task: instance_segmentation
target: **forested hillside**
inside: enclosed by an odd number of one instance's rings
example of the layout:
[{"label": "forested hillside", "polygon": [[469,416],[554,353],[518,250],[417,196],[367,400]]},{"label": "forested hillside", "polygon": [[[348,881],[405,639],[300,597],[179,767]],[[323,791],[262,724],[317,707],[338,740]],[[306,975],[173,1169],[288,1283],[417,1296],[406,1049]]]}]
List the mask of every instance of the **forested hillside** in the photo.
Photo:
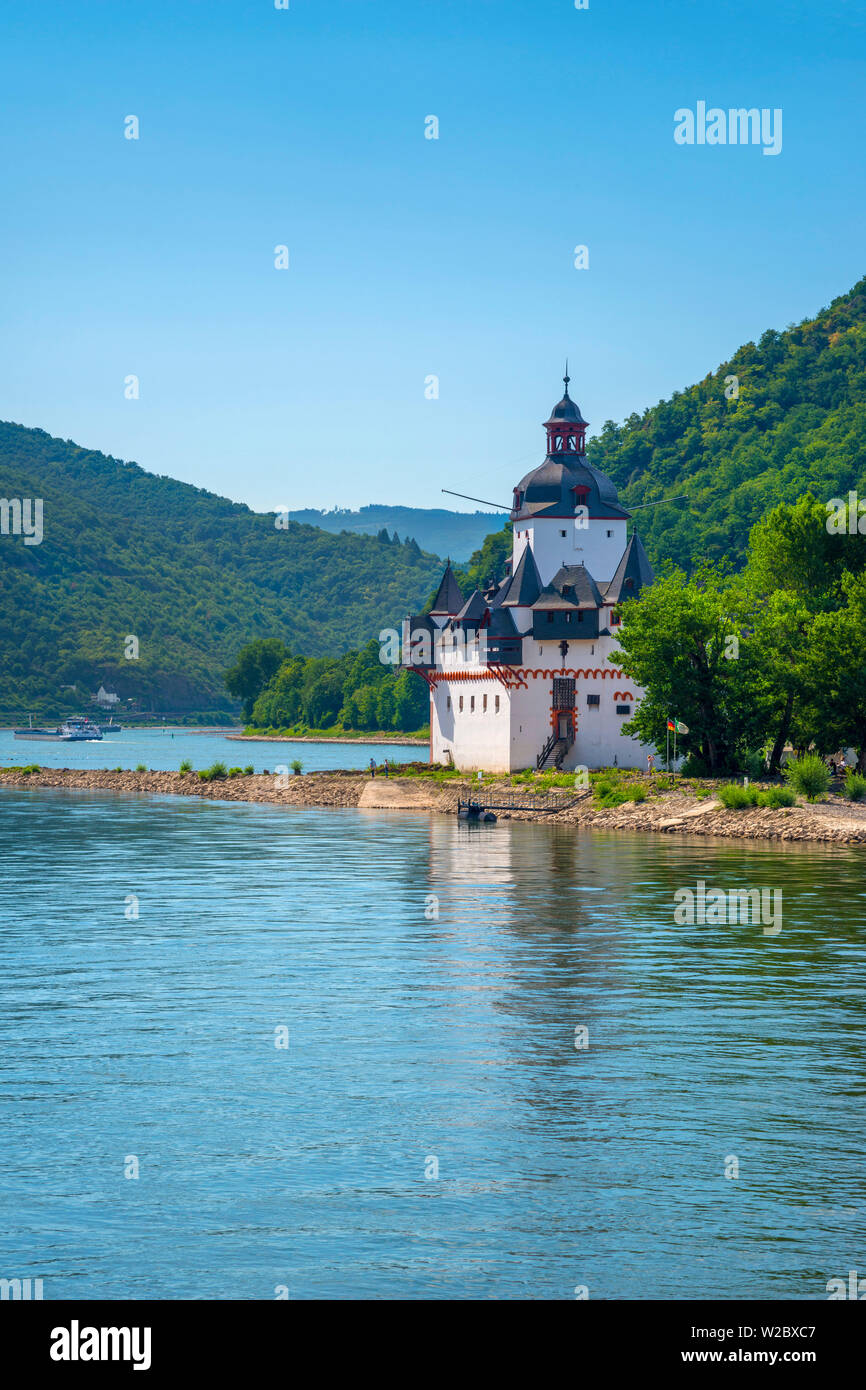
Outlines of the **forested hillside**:
[{"label": "forested hillside", "polygon": [[[61,688],[76,683],[94,692],[101,682],[124,696],[138,696],[144,709],[219,709],[231,706],[222,678],[244,643],[255,637],[280,637],[306,656],[332,656],[363,644],[412,609],[418,610],[441,570],[441,561],[420,551],[417,545],[345,534],[334,535],[290,521],[287,529],[276,529],[273,519],[207,492],[16,424],[0,424],[0,495],[6,498],[44,498],[44,540],[28,547],[22,536],[0,535],[0,713],[79,706],[81,696]],[[124,658],[126,636],[139,637],[139,660]]]},{"label": "forested hillside", "polygon": [[617,426],[609,422],[587,448],[590,461],[614,478],[628,506],[685,492],[689,500],[636,512],[635,519],[654,566],[669,558],[689,571],[699,560],[729,556],[738,567],[743,562],[750,528],[775,505],[792,502],[809,490],[821,500],[846,496],[850,488],[866,497],[866,282],[865,278],[814,318],[781,332],[767,330],[756,344],[749,342],[703,381]]}]

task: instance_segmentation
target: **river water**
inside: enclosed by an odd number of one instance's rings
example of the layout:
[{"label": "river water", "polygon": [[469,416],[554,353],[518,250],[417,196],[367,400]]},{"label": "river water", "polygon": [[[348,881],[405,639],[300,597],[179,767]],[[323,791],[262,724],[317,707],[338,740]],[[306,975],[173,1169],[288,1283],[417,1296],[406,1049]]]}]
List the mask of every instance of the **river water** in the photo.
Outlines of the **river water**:
[{"label": "river water", "polygon": [[[5,881],[0,926],[0,1276],[44,1278],[44,1298],[342,1298],[570,1299],[584,1287],[592,1298],[827,1298],[826,1281],[866,1267],[864,965],[866,887],[860,850],[585,833],[524,822],[472,827],[447,816],[301,808],[39,789],[0,792],[0,857]],[[697,883],[783,890],[782,930],[774,936],[753,925],[681,926],[674,921],[674,891]]]},{"label": "river water", "polygon": [[299,758],[305,772],[366,767],[372,756],[379,764],[386,758],[399,762],[428,759],[428,746],[368,743],[318,743],[233,739],[222,733],[207,733],[187,730],[122,728],[119,733],[105,736],[101,741],[68,742],[16,738],[11,730],[0,730],[0,768],[32,764],[41,766],[86,769],[121,768],[128,770],[143,764],[148,770],[177,771],[184,760],[189,760],[198,771],[217,761],[240,767],[252,764],[255,772],[274,771],[280,765],[290,767],[292,761]]}]

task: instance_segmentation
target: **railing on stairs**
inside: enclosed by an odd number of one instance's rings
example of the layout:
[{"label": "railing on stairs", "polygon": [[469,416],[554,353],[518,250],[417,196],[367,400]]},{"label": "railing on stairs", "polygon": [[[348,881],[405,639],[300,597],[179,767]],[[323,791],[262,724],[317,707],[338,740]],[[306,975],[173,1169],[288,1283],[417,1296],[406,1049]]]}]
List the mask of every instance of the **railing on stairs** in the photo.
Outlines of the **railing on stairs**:
[{"label": "railing on stairs", "polygon": [[558,741],[558,734],[554,731],[549,737],[537,758],[536,763],[537,770],[542,769],[549,757],[551,752]]}]

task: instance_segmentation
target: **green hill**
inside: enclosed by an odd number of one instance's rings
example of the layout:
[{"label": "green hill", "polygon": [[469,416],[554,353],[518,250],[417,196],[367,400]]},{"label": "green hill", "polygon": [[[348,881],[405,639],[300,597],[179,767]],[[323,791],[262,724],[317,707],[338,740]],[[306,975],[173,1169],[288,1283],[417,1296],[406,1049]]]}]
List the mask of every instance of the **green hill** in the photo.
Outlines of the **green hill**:
[{"label": "green hill", "polygon": [[[441,572],[441,561],[408,542],[327,532],[291,521],[286,530],[276,529],[273,515],[262,515],[205,491],[20,425],[0,423],[0,495],[5,498],[44,498],[44,538],[41,544],[26,546],[21,536],[0,535],[0,713],[77,708],[81,698],[61,688],[77,683],[93,692],[101,683],[151,710],[235,709],[223,686],[223,675],[244,643],[255,637],[280,637],[305,656],[329,656],[358,647],[420,606]],[[140,640],[139,660],[124,659],[124,643],[130,633]]]},{"label": "green hill", "polygon": [[[776,504],[794,501],[809,489],[822,501],[845,496],[851,488],[866,498],[866,282],[866,278],[816,316],[782,332],[767,330],[757,344],[748,342],[706,379],[618,426],[609,421],[587,448],[590,461],[614,479],[627,506],[687,492],[688,500],[635,513],[636,522],[654,565],[668,558],[688,569],[701,559],[728,556],[738,565],[743,561],[750,527]],[[725,396],[727,377],[738,378],[738,395]],[[735,383],[727,382],[728,393],[736,391]]]}]

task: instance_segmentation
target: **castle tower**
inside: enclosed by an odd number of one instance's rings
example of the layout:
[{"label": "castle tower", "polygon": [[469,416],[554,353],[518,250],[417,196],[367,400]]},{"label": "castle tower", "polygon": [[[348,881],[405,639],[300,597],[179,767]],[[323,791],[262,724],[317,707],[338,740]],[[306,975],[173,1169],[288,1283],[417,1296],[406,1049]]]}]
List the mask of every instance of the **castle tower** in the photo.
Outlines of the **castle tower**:
[{"label": "castle tower", "polygon": [[512,572],[516,572],[526,546],[531,547],[542,583],[548,583],[562,566],[584,564],[597,581],[608,582],[613,576],[626,545],[628,512],[619,504],[617,490],[611,479],[588,463],[584,447],[588,423],[567,392],[570,378],[566,367],[565,392],[544,424],[547,438],[547,454],[542,464],[526,475],[515,487],[511,517],[514,527]]},{"label": "castle tower", "polygon": [[620,504],[615,483],[586,459],[587,422],[570,395],[567,365],[564,394],[544,423],[548,453],[514,488],[512,559],[509,574],[464,599],[448,566],[429,613],[407,621],[403,652],[431,691],[431,759],[466,769],[513,771],[522,768],[644,766],[647,751],[623,729],[642,694],[617,667],[617,640],[621,615],[618,607],[654,581],[651,566],[637,535],[627,538],[628,511]]}]

